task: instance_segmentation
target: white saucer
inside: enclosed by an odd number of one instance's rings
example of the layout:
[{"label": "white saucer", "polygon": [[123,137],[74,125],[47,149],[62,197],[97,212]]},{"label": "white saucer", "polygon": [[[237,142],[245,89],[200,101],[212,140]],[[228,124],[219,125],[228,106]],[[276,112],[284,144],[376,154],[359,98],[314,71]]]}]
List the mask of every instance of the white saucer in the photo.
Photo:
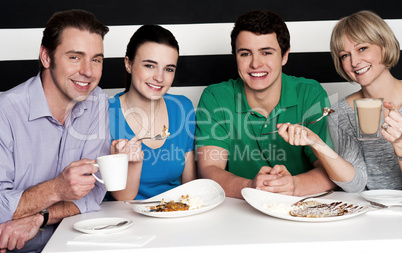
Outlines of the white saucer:
[{"label": "white saucer", "polygon": [[372,201],[387,205],[400,204],[402,203],[402,191],[400,190],[370,190],[360,193],[360,195],[368,201]]},{"label": "white saucer", "polygon": [[[125,218],[115,217],[109,217],[107,218],[98,218],[80,221],[74,224],[73,228],[83,233],[96,234],[104,234],[118,232],[124,230],[133,225],[133,221],[129,219]],[[117,227],[111,227],[99,230],[94,230],[94,228],[96,228],[109,225],[117,224],[123,221],[128,221],[128,223],[124,225]]]}]

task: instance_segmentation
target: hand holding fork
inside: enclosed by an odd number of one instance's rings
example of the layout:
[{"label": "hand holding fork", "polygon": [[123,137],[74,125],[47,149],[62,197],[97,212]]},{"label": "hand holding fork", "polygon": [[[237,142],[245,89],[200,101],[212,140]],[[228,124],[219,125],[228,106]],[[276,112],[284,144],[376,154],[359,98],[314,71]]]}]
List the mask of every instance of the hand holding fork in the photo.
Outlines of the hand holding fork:
[{"label": "hand holding fork", "polygon": [[[316,123],[325,117],[334,112],[335,112],[334,110],[328,107],[325,107],[323,110],[323,112],[322,116],[315,120],[310,122],[302,122],[296,123],[300,125],[312,124]],[[277,129],[276,131],[265,133],[264,133],[261,135],[266,135],[276,133],[279,131]]]}]

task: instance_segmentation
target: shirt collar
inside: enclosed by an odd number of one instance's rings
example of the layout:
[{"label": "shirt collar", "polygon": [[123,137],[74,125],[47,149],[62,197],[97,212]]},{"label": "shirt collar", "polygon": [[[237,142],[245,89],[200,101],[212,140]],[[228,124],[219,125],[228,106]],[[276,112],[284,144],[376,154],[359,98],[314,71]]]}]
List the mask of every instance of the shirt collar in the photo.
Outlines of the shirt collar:
[{"label": "shirt collar", "polygon": [[291,107],[297,105],[297,98],[298,98],[296,90],[293,85],[291,85],[291,77],[287,75],[282,73],[282,84],[281,97],[278,105],[279,105],[280,108],[284,108]]},{"label": "shirt collar", "polygon": [[40,77],[40,72],[33,80],[30,86],[29,85],[28,93],[29,103],[30,105],[29,120],[34,120],[43,117],[52,116],[44,92],[42,84]]},{"label": "shirt collar", "polygon": [[[43,88],[42,81],[41,83],[40,72],[33,80],[31,85],[29,87],[28,95],[30,107],[29,120],[34,120],[43,117],[50,117],[54,119],[49,107]],[[87,101],[90,97],[88,99],[82,102],[79,102],[75,105],[66,122],[70,119],[71,121],[78,117],[82,115],[87,108]]]}]

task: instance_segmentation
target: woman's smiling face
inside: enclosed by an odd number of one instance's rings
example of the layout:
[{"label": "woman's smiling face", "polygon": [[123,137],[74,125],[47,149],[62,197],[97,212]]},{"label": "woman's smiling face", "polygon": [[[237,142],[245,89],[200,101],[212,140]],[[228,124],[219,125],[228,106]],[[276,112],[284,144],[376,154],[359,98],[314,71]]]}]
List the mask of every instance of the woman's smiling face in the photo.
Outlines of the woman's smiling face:
[{"label": "woman's smiling face", "polygon": [[174,48],[166,45],[153,42],[147,42],[138,47],[133,62],[130,62],[126,56],[125,61],[126,68],[129,73],[131,73],[131,82],[132,88],[136,89],[142,96],[151,99],[158,99],[164,95],[170,88],[174,80],[178,56],[178,51]]},{"label": "woman's smiling face", "polygon": [[375,44],[365,43],[359,43],[352,41],[346,36],[344,36],[344,50],[339,53],[339,56],[341,60],[342,67],[347,75],[354,81],[358,83],[363,86],[369,85],[377,79],[388,68],[382,63],[383,55],[383,51],[381,47]]}]

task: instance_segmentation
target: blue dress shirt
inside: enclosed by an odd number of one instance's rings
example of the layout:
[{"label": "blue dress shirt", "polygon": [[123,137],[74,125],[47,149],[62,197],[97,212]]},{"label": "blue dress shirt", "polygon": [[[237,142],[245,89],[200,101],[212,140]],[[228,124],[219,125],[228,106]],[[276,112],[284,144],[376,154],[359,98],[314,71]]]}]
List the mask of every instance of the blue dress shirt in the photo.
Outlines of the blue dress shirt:
[{"label": "blue dress shirt", "polygon": [[[76,104],[67,119],[64,125],[59,123],[52,115],[46,99],[39,74],[25,82],[8,91],[0,94],[0,224],[11,220],[20,200],[22,193],[28,188],[57,177],[71,162],[80,160],[84,158],[95,159],[99,156],[110,154],[110,142],[108,120],[108,103],[107,96],[98,86],[86,100]],[[97,181],[95,187],[83,198],[74,202],[82,213],[100,210],[101,203],[106,191],[105,187]],[[40,232],[37,237],[41,237]]]}]

